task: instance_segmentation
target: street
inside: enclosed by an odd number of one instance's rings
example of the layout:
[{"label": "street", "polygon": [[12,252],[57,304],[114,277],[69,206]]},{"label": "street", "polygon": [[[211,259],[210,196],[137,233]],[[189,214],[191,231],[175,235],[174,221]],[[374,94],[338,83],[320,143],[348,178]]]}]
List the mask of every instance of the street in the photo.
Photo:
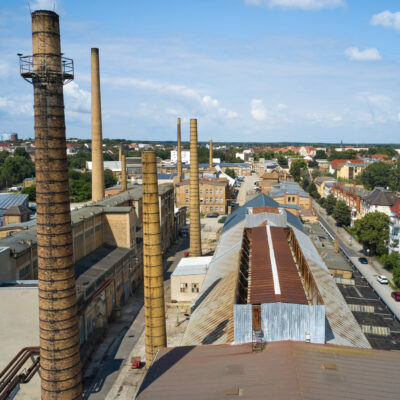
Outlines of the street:
[{"label": "street", "polygon": [[[363,248],[353,237],[350,242],[351,237],[343,228],[337,227],[332,217],[327,215],[325,210],[323,209],[313,200],[313,207],[317,214],[322,225],[333,238],[337,236],[339,240],[339,246],[343,253],[351,262],[363,276],[365,279],[395,316],[400,321],[400,302],[396,302],[391,296],[392,290],[389,285],[380,284],[375,278],[379,275],[384,275],[391,280],[393,279],[392,273],[384,268],[379,262],[370,258],[367,264],[361,264],[357,258],[366,256],[361,252]],[[347,244],[352,243],[351,247]]]}]

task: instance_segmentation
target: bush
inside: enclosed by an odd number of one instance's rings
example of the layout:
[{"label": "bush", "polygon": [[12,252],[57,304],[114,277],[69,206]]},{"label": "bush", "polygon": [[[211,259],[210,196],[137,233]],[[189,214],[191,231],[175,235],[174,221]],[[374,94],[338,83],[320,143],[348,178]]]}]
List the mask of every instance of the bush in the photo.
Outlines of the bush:
[{"label": "bush", "polygon": [[36,200],[36,187],[35,185],[31,185],[33,186],[25,187],[21,190],[21,193],[30,195],[29,196],[29,201],[31,202],[35,202]]}]

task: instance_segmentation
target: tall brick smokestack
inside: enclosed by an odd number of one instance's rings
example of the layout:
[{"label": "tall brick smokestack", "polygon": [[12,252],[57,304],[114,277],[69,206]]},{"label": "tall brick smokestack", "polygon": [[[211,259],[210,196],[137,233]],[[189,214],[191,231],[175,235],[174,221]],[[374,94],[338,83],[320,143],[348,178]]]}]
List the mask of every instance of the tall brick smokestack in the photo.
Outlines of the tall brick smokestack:
[{"label": "tall brick smokestack", "polygon": [[70,208],[63,95],[63,84],[73,79],[73,65],[72,60],[61,57],[59,22],[59,17],[55,12],[41,10],[32,13],[32,30],[33,56],[20,57],[22,77],[34,85],[35,152],[37,219],[38,286],[39,298],[40,357],[40,370],[42,399],[80,399],[82,395],[79,337],[73,257],[72,234]]},{"label": "tall brick smokestack", "polygon": [[167,341],[166,336],[165,313],[163,278],[163,266],[158,193],[158,189],[156,156],[154,152],[142,152],[142,177],[143,199],[143,251],[144,273],[144,294],[145,316],[145,334],[146,364],[149,366],[158,348],[166,347]]},{"label": "tall brick smokestack", "polygon": [[177,169],[178,181],[180,182],[182,179],[182,168],[181,149],[181,118],[178,118],[177,123]]},{"label": "tall brick smokestack", "polygon": [[211,139],[209,142],[209,168],[212,169],[213,165],[213,142]]},{"label": "tall brick smokestack", "polygon": [[126,156],[124,155],[122,155],[121,166],[121,187],[122,191],[126,191],[127,189],[127,181],[126,160]]},{"label": "tall brick smokestack", "polygon": [[120,146],[118,147],[119,153],[119,161],[122,161],[122,146]]},{"label": "tall brick smokestack", "polygon": [[189,205],[190,215],[190,257],[197,257],[202,255],[201,246],[200,217],[199,183],[198,149],[197,128],[197,119],[191,119],[190,122],[190,201]]},{"label": "tall brick smokestack", "polygon": [[100,79],[99,66],[99,48],[91,48],[91,104],[92,126],[92,201],[98,201],[104,199],[104,171],[102,147],[102,128],[101,105]]}]

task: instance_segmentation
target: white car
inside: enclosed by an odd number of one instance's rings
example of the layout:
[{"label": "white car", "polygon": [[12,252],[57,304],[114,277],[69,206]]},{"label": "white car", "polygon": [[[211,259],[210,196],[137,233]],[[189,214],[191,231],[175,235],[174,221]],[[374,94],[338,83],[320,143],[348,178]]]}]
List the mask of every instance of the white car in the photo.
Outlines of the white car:
[{"label": "white car", "polygon": [[377,281],[382,284],[388,284],[388,280],[386,276],[382,275],[378,275],[380,276],[377,276]]}]

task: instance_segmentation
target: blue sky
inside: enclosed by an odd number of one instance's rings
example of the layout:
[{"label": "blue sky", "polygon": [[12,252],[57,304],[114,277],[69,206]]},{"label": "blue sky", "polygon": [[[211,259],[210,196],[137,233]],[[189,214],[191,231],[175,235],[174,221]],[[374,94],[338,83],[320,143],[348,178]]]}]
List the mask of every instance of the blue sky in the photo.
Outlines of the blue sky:
[{"label": "blue sky", "polygon": [[[30,9],[53,9],[60,14],[62,49],[66,56],[75,59],[75,81],[64,87],[68,137],[90,138],[90,47],[99,47],[100,53],[104,137],[134,140],[175,140],[177,118],[183,118],[183,140],[189,137],[188,120],[198,118],[199,140],[230,141],[285,141],[379,143],[400,143],[400,2],[392,0],[119,0],[114,2],[102,0],[30,0]],[[19,76],[17,53],[31,54],[31,20],[26,0],[2,0],[0,6],[0,133],[16,131],[23,137],[33,137],[33,88]]]}]

